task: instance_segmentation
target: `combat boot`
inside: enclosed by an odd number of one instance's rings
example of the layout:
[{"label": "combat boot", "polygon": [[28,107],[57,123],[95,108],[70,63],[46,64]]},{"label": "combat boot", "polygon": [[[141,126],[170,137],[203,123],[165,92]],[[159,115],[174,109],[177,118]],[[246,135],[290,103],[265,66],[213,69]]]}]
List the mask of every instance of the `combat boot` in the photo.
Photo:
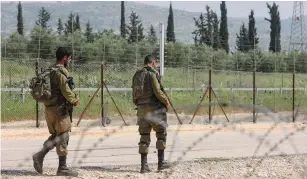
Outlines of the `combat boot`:
[{"label": "combat boot", "polygon": [[43,148],[43,149],[32,156],[33,162],[34,167],[37,172],[41,174],[43,173],[43,163],[45,155],[50,151],[51,150],[49,150],[45,148]]},{"label": "combat boot", "polygon": [[171,164],[165,161],[164,158],[164,150],[158,150],[158,169],[159,171],[162,170],[166,169],[171,167]]},{"label": "combat boot", "polygon": [[141,168],[140,173],[144,173],[151,172],[151,171],[148,165],[147,160],[147,154],[141,154]]},{"label": "combat boot", "polygon": [[78,173],[77,172],[73,170],[68,168],[66,164],[66,156],[59,156],[59,166],[57,172],[57,174],[55,175],[60,176],[70,176],[77,177],[78,175]]}]

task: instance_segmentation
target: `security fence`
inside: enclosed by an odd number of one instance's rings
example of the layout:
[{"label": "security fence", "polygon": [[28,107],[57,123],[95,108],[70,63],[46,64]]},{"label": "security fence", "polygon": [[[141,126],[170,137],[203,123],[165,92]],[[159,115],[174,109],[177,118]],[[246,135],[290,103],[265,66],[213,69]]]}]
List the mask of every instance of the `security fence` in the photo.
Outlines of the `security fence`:
[{"label": "security fence", "polygon": [[[166,90],[178,113],[192,115],[195,111],[196,106],[200,101],[208,86],[211,85],[214,90],[207,94],[202,103],[216,102],[215,94],[220,103],[231,102],[235,102],[248,105],[259,105],[267,108],[275,112],[289,111],[288,119],[293,121],[295,116],[299,119],[306,116],[307,106],[307,77],[306,73],[292,73],[274,70],[274,72],[238,71],[226,70],[231,67],[224,66],[222,67],[212,65],[208,66],[191,64],[185,66],[176,64],[178,65],[168,65],[165,69],[165,74],[162,78],[162,82]],[[93,96],[93,101],[89,106],[84,117],[86,119],[94,119],[101,118],[102,115],[103,103],[105,108],[105,115],[112,116],[119,116],[119,112],[113,102],[113,99],[121,113],[125,116],[131,116],[135,115],[135,107],[132,102],[131,89],[132,77],[134,73],[141,65],[130,64],[106,63],[103,67],[99,61],[91,63],[83,64],[74,63],[69,69],[70,74],[74,79],[77,94],[80,99],[80,105],[74,109],[73,117],[77,119],[84,110],[87,104]],[[36,71],[42,71],[55,62],[52,60],[38,60],[34,59],[20,60],[4,59],[1,65],[1,84],[2,108],[1,115],[2,121],[22,120],[26,119],[35,120],[35,119],[44,120],[44,109],[42,104],[37,104],[30,95],[29,84],[30,79],[36,75]],[[196,114],[210,116],[218,114],[222,114],[221,107],[208,105],[208,107],[201,107]],[[244,112],[253,113],[257,116],[257,111],[248,109],[228,106],[223,108],[227,114]],[[102,76],[105,81],[106,86],[102,93],[100,89],[94,98],[93,95],[101,83]]]}]

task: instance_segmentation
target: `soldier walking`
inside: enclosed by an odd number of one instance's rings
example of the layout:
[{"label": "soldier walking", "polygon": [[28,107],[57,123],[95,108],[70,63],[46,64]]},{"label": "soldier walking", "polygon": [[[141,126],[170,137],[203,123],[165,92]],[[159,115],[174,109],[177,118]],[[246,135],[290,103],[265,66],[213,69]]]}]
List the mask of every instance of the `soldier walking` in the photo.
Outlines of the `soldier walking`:
[{"label": "soldier walking", "polygon": [[45,117],[49,132],[52,135],[44,142],[43,147],[40,151],[33,155],[33,161],[35,170],[39,173],[43,174],[43,163],[45,155],[56,146],[56,151],[59,158],[59,165],[57,171],[57,176],[78,176],[77,172],[67,167],[66,162],[68,152],[67,149],[69,139],[69,135],[68,133],[71,129],[71,121],[68,117],[69,109],[66,104],[76,106],[80,103],[78,99],[70,87],[71,81],[69,81],[69,74],[67,68],[71,60],[71,54],[67,49],[63,47],[59,47],[56,52],[56,64],[52,68],[58,69],[53,73],[52,73],[50,78],[51,90],[52,98],[44,103],[45,109]]},{"label": "soldier walking", "polygon": [[168,124],[167,123],[167,117],[166,113],[170,107],[168,99],[161,89],[160,82],[160,77],[159,72],[155,70],[157,59],[153,56],[149,55],[144,58],[144,65],[142,69],[136,71],[133,77],[132,83],[133,95],[133,102],[137,107],[137,123],[139,127],[138,131],[140,135],[139,148],[139,152],[141,155],[141,168],[140,173],[150,172],[151,171],[148,165],[147,160],[148,149],[151,141],[150,137],[150,133],[152,129],[156,132],[156,148],[158,151],[158,170],[162,170],[170,167],[170,164],[164,160],[164,151],[166,147],[166,143],[167,133],[166,129]]}]

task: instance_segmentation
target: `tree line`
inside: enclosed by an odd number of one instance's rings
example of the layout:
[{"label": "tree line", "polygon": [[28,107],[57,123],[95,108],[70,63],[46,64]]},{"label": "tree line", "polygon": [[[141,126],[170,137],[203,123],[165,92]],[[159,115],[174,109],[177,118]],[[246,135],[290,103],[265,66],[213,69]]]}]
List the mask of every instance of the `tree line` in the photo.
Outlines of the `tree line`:
[{"label": "tree line", "polygon": [[[157,35],[155,29],[151,23],[149,30],[145,35],[142,20],[136,12],[131,12],[127,24],[126,22],[124,1],[121,1],[120,35],[116,35],[112,29],[106,29],[97,32],[93,32],[93,28],[88,20],[84,29],[81,28],[80,21],[81,15],[70,13],[66,21],[60,18],[57,21],[57,29],[53,30],[49,25],[51,14],[48,10],[43,7],[39,11],[35,25],[28,37],[24,36],[23,27],[22,7],[20,2],[18,3],[17,26],[17,32],[11,34],[2,47],[2,57],[19,58],[33,58],[54,59],[54,49],[59,45],[73,47],[73,58],[76,63],[88,63],[94,61],[98,61],[103,59],[110,63],[141,63],[143,56],[149,53],[153,53],[157,54],[159,46],[157,43]],[[206,13],[200,13],[199,17],[193,19],[196,27],[193,33],[194,44],[184,44],[176,41],[172,4],[170,3],[166,33],[165,58],[166,66],[173,66],[171,67],[191,65],[195,66],[199,65],[208,66],[219,69],[225,68],[225,69],[249,71],[253,69],[253,65],[257,65],[256,71],[261,71],[270,72],[276,70],[276,61],[273,59],[285,59],[282,61],[277,61],[278,70],[289,71],[293,70],[292,54],[285,54],[281,52],[280,43],[280,21],[278,7],[274,2],[272,6],[267,3],[270,18],[264,18],[271,23],[271,39],[268,53],[261,52],[258,47],[259,39],[257,32],[256,23],[253,10],[251,10],[248,19],[248,25],[242,24],[240,31],[237,35],[236,47],[237,51],[229,54],[227,14],[226,1],[222,1],[220,5],[221,15],[219,19],[215,11],[206,5]],[[296,70],[303,72],[306,65],[304,60],[297,60]],[[276,57],[272,57],[274,52]]]}]

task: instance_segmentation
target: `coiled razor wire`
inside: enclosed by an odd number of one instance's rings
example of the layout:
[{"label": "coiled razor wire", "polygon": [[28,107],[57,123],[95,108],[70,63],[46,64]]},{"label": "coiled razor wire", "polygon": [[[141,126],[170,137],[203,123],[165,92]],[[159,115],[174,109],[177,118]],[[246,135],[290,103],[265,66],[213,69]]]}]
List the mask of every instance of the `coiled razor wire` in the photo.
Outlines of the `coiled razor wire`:
[{"label": "coiled razor wire", "polygon": [[[169,170],[163,171],[166,179],[170,177],[174,171],[174,167],[179,164],[187,153],[204,140],[209,137],[222,130],[223,128],[230,127],[235,131],[238,131],[242,134],[246,135],[259,141],[258,145],[254,152],[253,156],[256,156],[261,146],[264,145],[271,148],[260,159],[253,168],[245,177],[251,177],[255,172],[257,167],[259,167],[263,161],[268,155],[274,151],[279,150],[278,146],[286,141],[291,141],[290,137],[294,135],[299,132],[306,132],[306,126],[300,127],[296,124],[292,125],[297,129],[286,135],[277,142],[278,143],[273,144],[269,141],[264,142],[269,135],[280,123],[282,118],[279,114],[273,113],[268,109],[264,107],[260,106],[255,106],[256,110],[273,119],[274,123],[265,134],[263,137],[256,137],[255,133],[251,131],[248,133],[246,129],[236,127],[234,123],[239,123],[245,121],[248,117],[243,118],[232,122],[224,122],[217,128],[211,130],[200,137],[196,140],[182,152],[180,156],[173,162],[173,167]],[[89,157],[91,152],[101,144],[108,138],[124,128],[126,124],[124,124],[113,130],[111,132],[107,132],[94,143],[91,147],[87,149],[85,154],[77,161],[77,166],[80,166],[83,162],[83,160]],[[76,147],[76,152],[72,164],[74,165],[76,162],[77,155],[81,144],[85,134],[90,129],[99,125],[97,121],[93,122],[87,127],[83,129],[80,138]],[[253,109],[253,105],[245,104],[241,104],[233,102],[231,103],[223,103],[223,106],[228,106],[244,108]],[[171,149],[173,149],[175,145],[176,141],[176,137],[181,129],[182,125],[177,125],[173,138],[171,146]],[[149,114],[147,117],[148,120],[159,122],[159,119],[155,118],[155,115]],[[28,157],[18,164],[18,167],[22,167],[25,165],[23,163],[30,161],[32,157]],[[207,104],[201,104],[202,107],[210,105],[213,106],[220,105],[217,103],[209,103]],[[62,140],[57,136],[54,141],[56,143]],[[294,150],[297,154],[298,151],[292,142],[291,144]],[[48,143],[47,146],[54,146],[54,143]],[[169,156],[169,161],[172,156],[172,151]],[[190,107],[195,107],[196,105],[187,105]],[[130,121],[127,121],[128,125],[131,125]],[[218,122],[214,120],[214,124],[218,124]],[[180,108],[185,108],[188,106],[183,106]]]}]

